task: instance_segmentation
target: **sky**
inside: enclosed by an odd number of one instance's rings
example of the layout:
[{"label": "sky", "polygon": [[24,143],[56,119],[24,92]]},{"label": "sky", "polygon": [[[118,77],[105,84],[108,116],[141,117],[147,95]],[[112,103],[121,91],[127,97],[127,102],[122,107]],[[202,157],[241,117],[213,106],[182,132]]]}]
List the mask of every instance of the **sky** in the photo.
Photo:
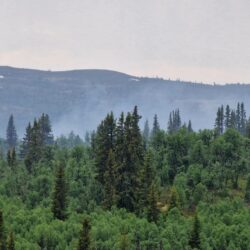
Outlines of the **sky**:
[{"label": "sky", "polygon": [[187,80],[210,83],[230,83],[235,82],[250,83],[250,0],[103,0],[0,0],[0,65],[51,70],[86,69],[87,68],[115,70],[138,76],[156,76],[165,78]]}]

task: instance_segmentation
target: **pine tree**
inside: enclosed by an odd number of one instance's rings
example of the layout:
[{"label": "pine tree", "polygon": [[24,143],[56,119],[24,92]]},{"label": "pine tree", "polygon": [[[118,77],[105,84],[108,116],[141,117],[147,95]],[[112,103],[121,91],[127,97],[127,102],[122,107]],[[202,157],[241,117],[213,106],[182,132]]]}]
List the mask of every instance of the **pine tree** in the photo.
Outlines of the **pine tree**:
[{"label": "pine tree", "polygon": [[116,171],[116,167],[114,155],[112,150],[110,149],[108,158],[107,163],[107,168],[104,174],[104,185],[105,197],[103,203],[104,207],[110,209],[112,206],[116,205],[117,198],[116,189],[116,183],[117,179],[116,178],[117,174]]},{"label": "pine tree", "polygon": [[6,137],[7,137],[7,141],[9,149],[15,147],[16,147],[17,143],[17,136],[16,129],[14,123],[14,118],[12,114],[11,115],[8,122]]},{"label": "pine tree", "polygon": [[11,232],[8,237],[7,244],[7,250],[15,250],[15,245],[14,236],[12,232]]},{"label": "pine tree", "polygon": [[67,206],[67,197],[66,199],[67,190],[65,177],[64,168],[60,165],[57,171],[56,175],[54,191],[53,193],[52,210],[54,217],[60,220],[65,220],[67,216],[66,212]]},{"label": "pine tree", "polygon": [[5,234],[4,225],[3,214],[1,210],[0,213],[0,250],[5,250]]},{"label": "pine tree", "polygon": [[83,221],[82,226],[82,230],[81,230],[79,239],[78,246],[77,250],[89,250],[91,246],[91,238],[90,234],[91,230],[91,226],[90,222],[88,218],[85,218]]},{"label": "pine tree", "polygon": [[156,223],[159,217],[159,210],[157,206],[158,196],[157,189],[155,184],[151,184],[150,188],[149,189],[148,195],[147,208],[147,217],[150,222],[154,222]]},{"label": "pine tree", "polygon": [[189,243],[189,244],[192,249],[201,249],[200,234],[200,222],[197,214],[195,214],[193,228],[190,236]]}]

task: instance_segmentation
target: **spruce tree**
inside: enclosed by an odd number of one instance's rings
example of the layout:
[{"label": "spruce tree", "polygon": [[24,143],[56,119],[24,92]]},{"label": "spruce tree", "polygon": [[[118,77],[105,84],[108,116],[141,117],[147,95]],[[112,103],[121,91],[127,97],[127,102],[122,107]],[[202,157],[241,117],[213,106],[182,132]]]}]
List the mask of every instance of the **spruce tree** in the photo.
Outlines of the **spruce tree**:
[{"label": "spruce tree", "polygon": [[236,127],[239,133],[241,130],[241,110],[240,103],[237,103],[236,116]]},{"label": "spruce tree", "polygon": [[67,190],[65,177],[64,168],[61,164],[58,169],[56,174],[54,190],[53,194],[52,207],[52,211],[55,218],[61,220],[65,220],[67,216],[66,212],[67,206]]},{"label": "spruce tree", "polygon": [[125,154],[127,150],[127,148],[125,144],[124,123],[124,113],[122,112],[118,121],[118,125],[117,123],[115,134],[116,134],[115,149],[115,159],[117,167],[117,183],[116,181],[117,186],[116,188],[118,196],[118,201],[120,202],[120,206],[122,206],[122,201],[120,196],[125,188],[125,177],[124,173],[125,169]]},{"label": "spruce tree", "polygon": [[147,146],[147,144],[149,140],[150,132],[149,123],[147,119],[144,125],[143,136],[144,142]]},{"label": "spruce tree", "polygon": [[175,130],[178,131],[181,127],[181,121],[180,112],[178,108],[175,112]]},{"label": "spruce tree", "polygon": [[195,214],[193,226],[193,229],[192,229],[189,241],[189,246],[193,249],[201,249],[200,234],[201,228],[199,219],[197,214]]},{"label": "spruce tree", "polygon": [[14,236],[12,232],[11,231],[8,237],[7,244],[7,250],[15,250],[15,245]]},{"label": "spruce tree", "polygon": [[115,140],[115,135],[116,125],[114,117],[112,112],[108,114],[98,127],[95,139],[95,147],[96,145],[95,154],[95,160],[97,171],[97,177],[98,181],[102,184],[104,183],[104,175],[106,171],[107,167],[107,163],[109,152],[110,150],[114,150]]},{"label": "spruce tree", "polygon": [[182,125],[181,120],[180,113],[179,109],[175,109],[177,110],[173,110],[170,114],[169,116],[168,127],[168,133],[174,133],[178,131],[181,127]]},{"label": "spruce tree", "polygon": [[152,132],[152,136],[153,136],[160,130],[160,126],[158,120],[157,114],[154,115],[153,125]]},{"label": "spruce tree", "polygon": [[20,156],[21,159],[24,159],[30,147],[31,141],[31,134],[32,128],[30,122],[26,128],[26,132],[22,142]]},{"label": "spruce tree", "polygon": [[145,153],[144,160],[143,168],[141,174],[141,182],[140,193],[141,191],[140,200],[140,207],[143,208],[147,206],[148,204],[148,197],[151,186],[155,179],[155,175],[156,173],[155,169],[153,165],[153,155],[151,151],[150,150]]},{"label": "spruce tree", "polygon": [[224,109],[223,104],[222,106],[218,108],[217,113],[216,119],[215,122],[215,132],[218,136],[219,135],[223,134],[224,130]]},{"label": "spruce tree", "polygon": [[6,137],[9,149],[15,147],[16,147],[17,143],[17,136],[16,129],[14,123],[14,118],[12,114],[11,115],[8,122]]},{"label": "spruce tree", "polygon": [[91,227],[90,220],[87,218],[86,217],[83,221],[82,226],[82,231],[81,229],[78,245],[77,250],[89,250],[91,246],[91,235],[90,237]]},{"label": "spruce tree", "polygon": [[231,114],[231,110],[229,105],[226,106],[225,115],[225,129],[226,129],[230,128],[230,124]]},{"label": "spruce tree", "polygon": [[224,117],[225,119],[224,114],[224,107],[222,104],[221,109],[220,124],[220,134],[223,134],[224,132]]},{"label": "spruce tree", "polygon": [[105,195],[103,203],[104,207],[109,209],[116,204],[117,199],[116,184],[117,179],[115,178],[117,177],[115,160],[114,155],[112,150],[110,148],[109,156],[108,154],[107,166],[106,170],[104,174],[104,193],[105,191],[104,197]]},{"label": "spruce tree", "polygon": [[30,173],[32,170],[33,164],[39,162],[39,161],[43,156],[44,149],[43,144],[41,131],[39,122],[35,119],[33,125],[33,126],[29,132],[29,138],[27,150],[24,161],[27,169]]},{"label": "spruce tree", "polygon": [[237,121],[236,114],[234,110],[232,110],[230,116],[230,126],[229,127],[233,129],[237,129]]},{"label": "spruce tree", "polygon": [[168,128],[168,133],[170,133],[170,135],[173,131],[173,124],[172,111],[169,115]]},{"label": "spruce tree", "polygon": [[118,191],[118,206],[125,208],[129,211],[134,212],[136,209],[138,203],[138,199],[140,195],[140,175],[143,163],[144,154],[144,150],[142,137],[141,132],[139,127],[139,123],[140,117],[138,113],[137,107],[135,107],[133,113],[128,113],[125,120],[123,130],[123,136],[121,133],[121,128],[117,135],[117,142],[119,139],[119,143],[117,143],[116,151],[117,155],[116,155],[118,162],[118,180],[119,184]]},{"label": "spruce tree", "polygon": [[53,137],[52,132],[50,119],[48,114],[44,114],[44,112],[41,117],[39,119],[39,121],[38,121],[41,132],[41,137],[43,146],[44,145],[52,145],[53,143]]},{"label": "spruce tree", "polygon": [[246,131],[246,113],[243,101],[240,105],[240,133],[243,135],[245,135]]}]

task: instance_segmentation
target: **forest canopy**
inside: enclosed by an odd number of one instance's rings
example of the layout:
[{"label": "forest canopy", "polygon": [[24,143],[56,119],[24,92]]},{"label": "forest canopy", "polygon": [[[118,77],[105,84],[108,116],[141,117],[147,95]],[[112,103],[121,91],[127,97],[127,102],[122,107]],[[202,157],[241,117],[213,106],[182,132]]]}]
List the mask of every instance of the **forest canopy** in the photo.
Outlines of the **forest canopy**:
[{"label": "forest canopy", "polygon": [[215,115],[215,125],[213,130],[206,129],[198,131],[193,130],[191,121],[183,122],[181,116],[181,111],[177,109],[172,111],[164,129],[160,127],[157,114],[154,116],[152,128],[147,120],[143,129],[139,126],[141,118],[137,105],[131,112],[121,114],[117,117],[110,111],[94,131],[87,133],[84,140],[73,133],[54,138],[50,116],[43,114],[27,125],[24,138],[19,140],[15,126],[15,117],[11,114],[7,127],[6,138],[1,140],[0,171],[0,250],[21,249],[33,250],[40,249],[54,250],[119,249],[135,249],[170,250],[193,249],[219,250],[250,249],[250,167],[250,123],[243,103],[238,103],[237,107],[221,106]]}]

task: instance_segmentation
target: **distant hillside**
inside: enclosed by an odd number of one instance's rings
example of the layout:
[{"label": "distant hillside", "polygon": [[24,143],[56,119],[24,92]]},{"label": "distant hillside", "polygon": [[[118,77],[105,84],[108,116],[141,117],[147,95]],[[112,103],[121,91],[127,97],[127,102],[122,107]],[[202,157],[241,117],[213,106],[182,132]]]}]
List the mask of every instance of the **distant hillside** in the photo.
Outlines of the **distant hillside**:
[{"label": "distant hillside", "polygon": [[13,113],[15,118],[19,133],[21,136],[28,122],[43,112],[48,113],[52,120],[55,134],[66,133],[73,129],[82,136],[87,129],[94,129],[101,119],[111,110],[118,114],[120,111],[132,109],[134,105],[138,105],[140,113],[143,115],[143,121],[147,118],[151,121],[154,114],[158,114],[160,123],[163,129],[167,127],[167,122],[170,111],[175,108],[180,108],[183,121],[192,120],[194,129],[205,128],[212,128],[217,107],[222,104],[228,104],[235,106],[238,101],[244,101],[247,110],[250,110],[250,85],[231,84],[222,86],[218,85],[214,86],[187,82],[166,80],[154,78],[150,78],[136,77],[117,72],[105,70],[80,70],[57,72],[24,69],[20,69],[9,67],[0,67],[0,134],[5,136],[5,129],[10,114]]}]

